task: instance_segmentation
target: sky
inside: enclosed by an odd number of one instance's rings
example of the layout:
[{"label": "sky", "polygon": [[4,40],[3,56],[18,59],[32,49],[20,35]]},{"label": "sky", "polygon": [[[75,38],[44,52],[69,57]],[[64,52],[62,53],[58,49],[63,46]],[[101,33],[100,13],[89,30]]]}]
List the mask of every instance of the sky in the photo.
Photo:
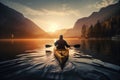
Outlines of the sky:
[{"label": "sky", "polygon": [[23,14],[23,15],[31,20],[35,23],[42,29],[47,32],[54,32],[55,30],[62,29],[66,29],[73,28],[74,25],[77,20],[83,17],[87,17],[88,16],[94,12],[98,11],[101,9],[99,8],[105,7],[111,4],[113,4],[119,1],[117,0],[0,0],[0,2],[1,2],[6,5],[18,11]]}]

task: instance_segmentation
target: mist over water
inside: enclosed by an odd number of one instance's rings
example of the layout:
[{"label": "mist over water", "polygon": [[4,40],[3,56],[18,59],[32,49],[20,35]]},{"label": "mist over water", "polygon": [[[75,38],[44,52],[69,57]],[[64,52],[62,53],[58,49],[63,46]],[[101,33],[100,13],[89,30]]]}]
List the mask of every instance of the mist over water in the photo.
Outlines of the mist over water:
[{"label": "mist over water", "polygon": [[[46,80],[114,80],[120,80],[120,62],[119,64],[120,58],[119,60],[120,54],[120,45],[119,47],[120,42],[119,41],[103,40],[89,40],[71,39],[67,39],[67,41],[71,46],[71,49],[69,51],[69,58],[63,70],[61,70],[61,69],[58,62],[54,56],[53,50],[54,46],[53,46],[49,48],[45,48],[46,43],[47,44],[49,44],[53,45],[53,44],[56,39],[41,39],[39,40],[12,40],[0,41],[0,80]],[[71,45],[76,45],[74,44],[81,44],[81,47],[79,48],[75,48]]]}]

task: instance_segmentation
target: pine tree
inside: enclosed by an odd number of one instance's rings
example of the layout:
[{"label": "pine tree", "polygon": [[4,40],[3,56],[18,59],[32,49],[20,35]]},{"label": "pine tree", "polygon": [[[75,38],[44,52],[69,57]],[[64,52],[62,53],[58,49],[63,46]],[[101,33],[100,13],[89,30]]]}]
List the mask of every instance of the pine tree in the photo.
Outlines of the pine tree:
[{"label": "pine tree", "polygon": [[94,32],[94,37],[101,37],[101,32],[102,34],[101,30],[102,30],[101,24],[98,20],[94,27],[93,34]]},{"label": "pine tree", "polygon": [[88,26],[84,25],[82,26],[81,35],[82,33],[81,37],[86,37],[87,30],[86,27]]},{"label": "pine tree", "polygon": [[91,25],[88,30],[88,32],[87,36],[89,37],[93,37],[94,33],[93,35],[93,25]]}]

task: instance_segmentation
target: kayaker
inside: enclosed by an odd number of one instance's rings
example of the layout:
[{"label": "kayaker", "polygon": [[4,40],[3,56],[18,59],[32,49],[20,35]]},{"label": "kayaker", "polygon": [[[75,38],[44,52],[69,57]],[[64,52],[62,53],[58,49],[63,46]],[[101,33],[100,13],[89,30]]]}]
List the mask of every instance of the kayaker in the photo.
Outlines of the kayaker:
[{"label": "kayaker", "polygon": [[63,35],[60,35],[59,38],[59,40],[58,40],[54,43],[58,50],[59,49],[65,49],[67,46],[67,48],[70,47],[67,43],[63,38]]}]

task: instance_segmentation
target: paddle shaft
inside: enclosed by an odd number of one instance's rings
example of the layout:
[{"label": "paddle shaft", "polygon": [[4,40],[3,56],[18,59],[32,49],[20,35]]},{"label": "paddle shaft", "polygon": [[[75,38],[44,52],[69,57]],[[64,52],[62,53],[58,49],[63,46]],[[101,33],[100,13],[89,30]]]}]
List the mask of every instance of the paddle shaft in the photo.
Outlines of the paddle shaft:
[{"label": "paddle shaft", "polygon": [[[69,45],[74,47],[76,48],[79,48],[80,46],[80,44],[77,44],[73,45]],[[44,46],[47,48],[54,46],[49,44],[48,44]]]}]

